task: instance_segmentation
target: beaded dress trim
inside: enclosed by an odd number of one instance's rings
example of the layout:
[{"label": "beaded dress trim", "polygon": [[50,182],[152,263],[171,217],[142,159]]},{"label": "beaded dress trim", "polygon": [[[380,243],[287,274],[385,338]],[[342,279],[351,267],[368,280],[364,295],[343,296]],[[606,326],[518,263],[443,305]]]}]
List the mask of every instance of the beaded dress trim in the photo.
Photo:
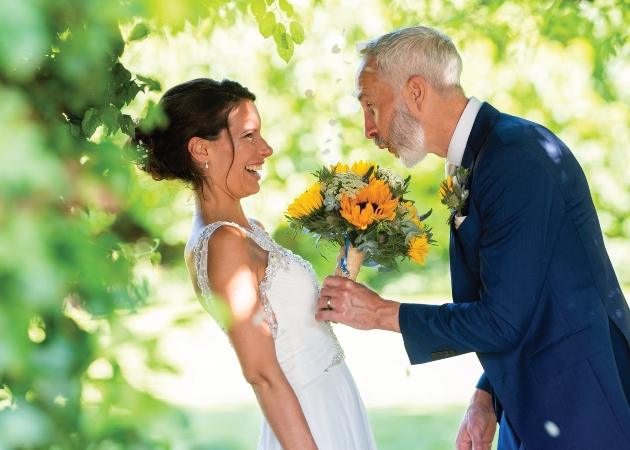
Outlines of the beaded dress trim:
[{"label": "beaded dress trim", "polygon": [[[319,283],[311,264],[289,250],[276,243],[267,232],[250,220],[248,220],[252,230],[243,227],[233,222],[215,222],[206,226],[201,232],[194,249],[195,266],[197,275],[197,283],[200,289],[204,301],[208,309],[222,330],[227,334],[225,327],[221,320],[210,288],[207,265],[208,255],[208,241],[215,230],[224,225],[228,225],[240,228],[258,245],[268,253],[268,261],[264,276],[259,285],[259,289],[264,311],[274,340],[276,339],[278,332],[278,325],[275,321],[273,311],[267,296],[267,292],[271,286],[274,277],[279,270],[289,271],[289,266],[291,261],[299,264],[309,273],[316,288],[319,292]],[[331,323],[326,320],[325,324],[331,335],[337,348],[337,352],[331,363],[325,370],[325,372],[345,359],[345,354],[332,328]]]}]

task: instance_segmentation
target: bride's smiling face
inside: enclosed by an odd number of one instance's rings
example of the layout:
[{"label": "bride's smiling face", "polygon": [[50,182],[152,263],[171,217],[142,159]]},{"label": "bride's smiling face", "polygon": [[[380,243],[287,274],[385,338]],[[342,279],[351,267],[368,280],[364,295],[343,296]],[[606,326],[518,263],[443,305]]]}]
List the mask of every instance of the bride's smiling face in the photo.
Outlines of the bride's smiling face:
[{"label": "bride's smiling face", "polygon": [[229,135],[227,130],[222,131],[219,139],[210,142],[208,168],[206,172],[211,189],[225,190],[231,196],[240,199],[257,193],[260,189],[259,181],[261,177],[260,172],[265,161],[274,151],[262,137],[260,116],[254,103],[249,100],[244,100],[228,115]]}]

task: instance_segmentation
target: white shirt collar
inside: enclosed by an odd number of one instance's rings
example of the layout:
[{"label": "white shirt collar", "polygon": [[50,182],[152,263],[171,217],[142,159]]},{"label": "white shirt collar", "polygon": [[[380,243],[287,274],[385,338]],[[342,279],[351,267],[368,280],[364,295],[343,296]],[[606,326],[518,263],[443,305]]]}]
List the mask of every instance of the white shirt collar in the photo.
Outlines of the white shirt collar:
[{"label": "white shirt collar", "polygon": [[476,117],[482,105],[480,101],[473,96],[470,99],[461,116],[455,129],[448,148],[446,159],[447,162],[452,164],[455,166],[460,166],[466,146],[469,137]]}]

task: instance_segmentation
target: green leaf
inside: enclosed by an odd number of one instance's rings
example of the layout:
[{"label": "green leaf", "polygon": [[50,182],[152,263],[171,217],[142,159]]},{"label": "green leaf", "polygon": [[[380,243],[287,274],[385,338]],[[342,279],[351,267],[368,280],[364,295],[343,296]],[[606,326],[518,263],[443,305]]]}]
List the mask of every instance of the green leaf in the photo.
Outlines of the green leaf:
[{"label": "green leaf", "polygon": [[126,41],[128,43],[134,41],[140,40],[145,38],[149,35],[150,31],[147,25],[143,22],[138,22],[132,30]]},{"label": "green leaf", "polygon": [[131,137],[135,137],[135,123],[130,115],[123,114],[119,116],[118,122],[120,126],[122,132],[126,134]]},{"label": "green leaf", "polygon": [[146,114],[144,118],[140,123],[140,128],[145,132],[150,133],[156,129],[165,129],[168,125],[169,122],[161,104],[157,104],[151,100],[148,104]]},{"label": "green leaf", "polygon": [[305,36],[304,29],[300,23],[296,21],[292,21],[289,28],[291,36],[294,42],[299,45],[303,43],[305,38]]},{"label": "green leaf", "polygon": [[81,131],[81,127],[76,124],[69,124],[70,130],[71,135],[76,138],[80,137]]},{"label": "green leaf", "polygon": [[281,23],[277,23],[274,28],[273,35],[274,40],[279,48],[289,49],[289,43],[290,41],[289,36],[286,32],[285,26]]},{"label": "green leaf", "polygon": [[251,11],[252,13],[255,17],[257,21],[260,21],[264,16],[266,12],[266,5],[264,0],[251,0],[250,3]]},{"label": "green leaf", "polygon": [[81,127],[83,132],[88,139],[92,136],[98,127],[103,123],[101,119],[101,115],[99,111],[95,108],[91,108],[87,110],[81,123]]},{"label": "green leaf", "polygon": [[161,253],[156,251],[156,252],[151,253],[150,258],[150,260],[153,266],[158,265],[159,265],[162,259],[162,257]]},{"label": "green leaf", "polygon": [[153,78],[149,77],[146,77],[136,74],[136,78],[143,83],[148,87],[150,91],[161,91],[162,89],[161,83],[157,80]]},{"label": "green leaf", "polygon": [[120,110],[112,105],[110,105],[103,109],[101,114],[101,118],[103,123],[107,128],[108,131],[106,137],[114,134],[119,127],[118,120],[120,114]]},{"label": "green leaf", "polygon": [[272,12],[268,12],[260,22],[259,25],[259,30],[263,37],[266,38],[270,37],[274,33],[274,29],[276,24],[276,20],[275,16]]},{"label": "green leaf", "polygon": [[289,48],[285,48],[279,45],[277,47],[277,51],[280,57],[287,63],[289,62],[294,53],[294,45],[292,40],[288,38],[288,34],[284,33],[284,39],[287,43]]},{"label": "green leaf", "polygon": [[287,17],[288,18],[292,17],[294,13],[294,9],[292,5],[286,0],[279,0],[279,5],[281,10],[285,12]]}]

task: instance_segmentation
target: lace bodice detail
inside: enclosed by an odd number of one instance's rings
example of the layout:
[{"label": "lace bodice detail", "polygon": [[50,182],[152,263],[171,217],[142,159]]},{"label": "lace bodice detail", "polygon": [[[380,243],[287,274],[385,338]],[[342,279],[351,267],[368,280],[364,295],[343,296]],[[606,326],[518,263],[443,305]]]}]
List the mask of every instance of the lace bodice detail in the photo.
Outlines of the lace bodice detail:
[{"label": "lace bodice detail", "polygon": [[[215,319],[223,331],[227,334],[225,327],[221,320],[210,288],[207,263],[208,259],[208,242],[212,234],[220,227],[225,225],[237,227],[246,232],[247,236],[268,253],[268,259],[264,277],[259,284],[259,290],[264,312],[274,340],[278,337],[278,324],[275,320],[272,306],[267,295],[271,287],[274,278],[279,271],[289,272],[291,262],[297,263],[308,273],[317,292],[319,292],[319,283],[316,275],[310,263],[292,252],[276,243],[267,232],[250,220],[251,230],[232,222],[215,222],[206,226],[200,234],[194,249],[194,255],[197,278],[197,283],[206,307]],[[326,326],[330,332],[337,348],[337,353],[332,362],[326,370],[335,365],[340,363],[344,358],[343,350],[339,344],[330,324],[326,321]]]}]

